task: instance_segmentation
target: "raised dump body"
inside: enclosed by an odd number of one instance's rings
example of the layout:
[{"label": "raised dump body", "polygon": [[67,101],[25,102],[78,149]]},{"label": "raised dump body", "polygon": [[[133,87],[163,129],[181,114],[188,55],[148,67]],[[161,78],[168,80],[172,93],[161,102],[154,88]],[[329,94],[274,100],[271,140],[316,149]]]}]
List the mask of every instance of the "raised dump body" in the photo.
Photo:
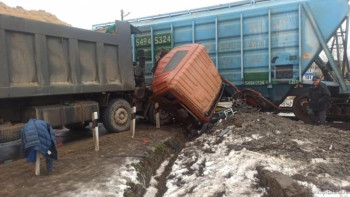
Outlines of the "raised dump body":
[{"label": "raised dump body", "polygon": [[213,114],[217,102],[221,95],[222,85],[222,81],[218,72],[205,49],[204,45],[196,44],[192,44],[188,45],[180,46],[173,49],[163,57],[159,61],[156,68],[154,78],[152,85],[153,93],[152,100],[155,102],[159,102],[161,107],[169,112],[173,113],[176,118],[185,122],[190,120],[191,116],[200,122],[208,122]]},{"label": "raised dump body", "polygon": [[91,113],[95,111],[101,112],[99,115],[109,131],[120,131],[128,129],[131,115],[130,108],[131,94],[135,88],[133,64],[130,38],[132,29],[130,24],[125,22],[116,22],[115,27],[118,35],[99,33],[87,30],[19,18],[11,16],[0,15],[0,122],[6,122],[5,126],[0,128],[0,134],[10,132],[12,127],[8,123],[26,122],[30,118],[36,118],[45,120],[55,127],[66,125],[83,126],[86,122],[91,121]]}]

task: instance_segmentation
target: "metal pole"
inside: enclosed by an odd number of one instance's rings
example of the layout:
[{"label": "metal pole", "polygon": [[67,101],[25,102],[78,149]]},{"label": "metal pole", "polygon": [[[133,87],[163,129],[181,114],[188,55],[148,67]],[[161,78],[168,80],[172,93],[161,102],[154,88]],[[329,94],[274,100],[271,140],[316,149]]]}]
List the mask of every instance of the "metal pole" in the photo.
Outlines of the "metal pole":
[{"label": "metal pole", "polygon": [[136,120],[135,113],[136,115],[136,107],[134,107],[132,108],[131,121],[131,135],[133,139],[135,135]]},{"label": "metal pole", "polygon": [[241,38],[241,75],[242,85],[244,82],[244,54],[243,49],[244,51],[244,47],[243,32],[244,34],[243,27],[243,16],[241,13],[240,18],[240,22]]},{"label": "metal pole", "polygon": [[159,107],[159,103],[155,103],[155,116],[156,124],[156,128],[160,128],[160,122]]},{"label": "metal pole", "polygon": [[347,61],[346,58],[346,48],[345,37],[342,27],[340,27],[341,38],[343,47],[343,55],[342,53],[343,57],[342,55],[343,58],[340,65],[340,61],[339,64],[343,78],[345,75],[345,61]]},{"label": "metal pole", "polygon": [[336,41],[336,48],[337,58],[339,69],[340,67],[340,61],[341,61],[340,57],[339,42],[338,29],[336,32],[335,40],[336,38],[335,43]]},{"label": "metal pole", "polygon": [[136,62],[136,50],[135,39],[135,35],[133,34],[131,35],[132,39],[131,38],[132,43],[133,51],[132,49],[133,57],[133,62]]},{"label": "metal pole", "polygon": [[192,23],[192,43],[195,43],[195,25],[193,20]]},{"label": "metal pole", "polygon": [[215,46],[216,50],[216,67],[218,70],[218,17],[216,17],[215,20],[215,34],[216,48]]},{"label": "metal pole", "polygon": [[[348,15],[346,23],[346,30],[345,35],[346,33],[345,37],[346,35],[345,40],[346,46],[345,51],[346,49],[346,55],[347,53],[347,49],[349,38],[348,39],[349,35],[350,16]],[[349,61],[348,61],[346,62],[348,67],[347,68],[349,73],[350,69]],[[346,58],[348,58],[347,55]]]},{"label": "metal pole", "polygon": [[174,33],[173,24],[170,25],[171,35],[171,48],[175,47],[174,46],[174,35],[173,37]]},{"label": "metal pole", "polygon": [[[344,47],[344,61],[343,59],[344,66],[345,67],[346,64],[346,68],[348,72],[350,71],[348,58],[347,55],[348,40],[349,30],[349,15],[346,20],[346,26],[344,44],[345,42]],[[345,68],[344,68],[344,72],[345,72]]]},{"label": "metal pole", "polygon": [[98,114],[97,112],[93,112],[92,117],[93,133],[93,137],[94,141],[95,151],[99,151],[99,138],[98,123]]},{"label": "metal pole", "polygon": [[40,152],[38,151],[34,151],[36,152],[36,156],[35,169],[35,175],[38,176],[40,175]]},{"label": "metal pole", "polygon": [[152,34],[154,34],[153,30],[153,26],[151,26],[151,52],[152,66],[152,67],[156,66],[153,64],[155,64],[154,59],[155,54],[154,51],[154,35]]},{"label": "metal pole", "polygon": [[121,21],[125,20],[124,19],[124,12],[125,11],[121,10]]},{"label": "metal pole", "polygon": [[333,53],[333,51],[335,43],[335,35],[333,35],[333,39],[330,51],[331,53],[332,55]]},{"label": "metal pole", "polygon": [[271,58],[272,54],[270,53],[272,53],[271,44],[272,40],[271,27],[271,11],[269,8],[268,13],[268,37],[269,41],[268,46],[269,59],[268,62],[269,60],[268,67],[268,76],[269,78],[268,81],[270,85],[272,81],[271,76]]},{"label": "metal pole", "polygon": [[301,30],[302,26],[302,18],[301,20],[302,14],[301,6],[300,4],[298,9],[299,25],[299,82],[302,82],[303,81],[302,74],[302,28]]}]

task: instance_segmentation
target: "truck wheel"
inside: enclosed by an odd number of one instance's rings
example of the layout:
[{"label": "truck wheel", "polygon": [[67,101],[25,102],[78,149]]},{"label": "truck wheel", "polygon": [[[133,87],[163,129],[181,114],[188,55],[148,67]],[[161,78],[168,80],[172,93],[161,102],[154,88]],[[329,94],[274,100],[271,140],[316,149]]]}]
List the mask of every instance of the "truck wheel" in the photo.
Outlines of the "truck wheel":
[{"label": "truck wheel", "polygon": [[307,108],[309,104],[308,99],[308,97],[305,93],[304,95],[300,95],[294,98],[293,103],[293,112],[296,117],[300,120],[304,121],[306,123],[310,123],[312,122],[307,111]]},{"label": "truck wheel", "polygon": [[126,100],[122,99],[114,99],[109,103],[108,107],[104,110],[103,115],[103,123],[108,132],[116,132],[125,131],[130,129],[131,113],[131,107],[129,103]]}]

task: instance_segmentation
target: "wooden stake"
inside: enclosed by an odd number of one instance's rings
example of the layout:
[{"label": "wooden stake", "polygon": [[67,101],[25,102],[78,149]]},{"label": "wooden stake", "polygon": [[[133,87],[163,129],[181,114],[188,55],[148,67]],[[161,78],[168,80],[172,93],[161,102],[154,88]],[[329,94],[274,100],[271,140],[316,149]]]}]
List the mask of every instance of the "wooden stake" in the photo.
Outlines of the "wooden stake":
[{"label": "wooden stake", "polygon": [[93,112],[92,116],[93,130],[93,137],[95,149],[95,151],[99,151],[99,139],[98,124],[97,119],[98,121],[98,114],[97,112]]},{"label": "wooden stake", "polygon": [[134,138],[135,134],[136,120],[135,116],[136,112],[136,107],[133,107],[132,109],[131,120],[131,124],[130,131],[131,129],[132,138]]},{"label": "wooden stake", "polygon": [[40,152],[38,151],[36,151],[36,156],[35,171],[35,175],[38,176],[40,175]]},{"label": "wooden stake", "polygon": [[156,124],[156,128],[160,128],[160,122],[159,107],[159,103],[155,103],[155,114]]}]

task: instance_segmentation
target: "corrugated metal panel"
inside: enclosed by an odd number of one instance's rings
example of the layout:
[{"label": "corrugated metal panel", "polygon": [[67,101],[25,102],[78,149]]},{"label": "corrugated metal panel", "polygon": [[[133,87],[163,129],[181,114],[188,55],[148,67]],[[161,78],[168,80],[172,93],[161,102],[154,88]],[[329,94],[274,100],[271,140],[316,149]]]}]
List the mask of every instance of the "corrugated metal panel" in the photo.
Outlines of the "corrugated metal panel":
[{"label": "corrugated metal panel", "polygon": [[[158,97],[165,96],[169,93],[174,96],[201,120],[208,121],[208,116],[212,113],[210,110],[221,88],[221,79],[213,63],[207,53],[203,45],[195,44],[187,45],[175,48],[160,60],[155,73],[155,78],[152,85],[154,97]],[[170,62],[174,65],[176,64],[172,70],[166,70]],[[183,56],[179,56],[180,53],[186,54]]]}]

